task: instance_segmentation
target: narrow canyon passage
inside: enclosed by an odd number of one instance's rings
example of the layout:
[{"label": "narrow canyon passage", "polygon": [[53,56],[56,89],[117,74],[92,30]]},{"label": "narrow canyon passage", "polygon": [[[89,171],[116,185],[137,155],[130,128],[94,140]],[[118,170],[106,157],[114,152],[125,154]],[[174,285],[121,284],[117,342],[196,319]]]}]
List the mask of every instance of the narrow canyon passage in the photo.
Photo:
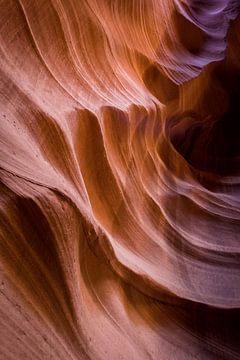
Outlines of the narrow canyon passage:
[{"label": "narrow canyon passage", "polygon": [[217,360],[240,359],[240,1],[234,0],[0,0],[0,274],[0,360],[149,360]]}]

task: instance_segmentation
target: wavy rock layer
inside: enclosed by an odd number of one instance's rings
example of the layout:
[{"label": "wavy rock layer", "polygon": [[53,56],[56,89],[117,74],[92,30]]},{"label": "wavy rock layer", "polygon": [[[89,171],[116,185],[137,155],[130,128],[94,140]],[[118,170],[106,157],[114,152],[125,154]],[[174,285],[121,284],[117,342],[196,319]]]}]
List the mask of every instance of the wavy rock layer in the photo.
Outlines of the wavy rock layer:
[{"label": "wavy rock layer", "polygon": [[1,123],[0,132],[1,215],[0,356],[3,360],[27,359],[112,359],[151,360],[162,359],[240,359],[240,353],[240,129],[240,34],[239,2],[223,0],[209,2],[193,0],[81,0],[2,0],[0,4]]}]

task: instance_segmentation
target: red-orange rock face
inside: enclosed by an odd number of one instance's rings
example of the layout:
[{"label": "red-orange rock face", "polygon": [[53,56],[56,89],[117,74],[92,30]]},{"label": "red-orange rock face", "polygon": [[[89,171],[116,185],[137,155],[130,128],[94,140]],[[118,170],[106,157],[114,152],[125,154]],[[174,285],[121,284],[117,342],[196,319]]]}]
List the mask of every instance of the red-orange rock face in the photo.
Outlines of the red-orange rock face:
[{"label": "red-orange rock face", "polygon": [[240,1],[153,0],[2,0],[0,16],[0,231],[0,360],[60,359],[65,360],[143,360],[240,359],[240,50]]}]

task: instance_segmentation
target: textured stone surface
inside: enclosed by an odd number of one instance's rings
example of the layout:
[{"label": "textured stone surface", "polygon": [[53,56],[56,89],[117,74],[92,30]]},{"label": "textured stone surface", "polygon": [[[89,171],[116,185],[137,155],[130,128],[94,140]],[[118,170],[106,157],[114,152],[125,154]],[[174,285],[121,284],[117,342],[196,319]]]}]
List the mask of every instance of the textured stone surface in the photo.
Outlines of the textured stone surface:
[{"label": "textured stone surface", "polygon": [[0,201],[0,356],[1,360],[69,359],[134,360],[240,359],[240,148],[240,34],[239,1],[101,0],[1,0],[0,5],[0,176],[1,180]]}]

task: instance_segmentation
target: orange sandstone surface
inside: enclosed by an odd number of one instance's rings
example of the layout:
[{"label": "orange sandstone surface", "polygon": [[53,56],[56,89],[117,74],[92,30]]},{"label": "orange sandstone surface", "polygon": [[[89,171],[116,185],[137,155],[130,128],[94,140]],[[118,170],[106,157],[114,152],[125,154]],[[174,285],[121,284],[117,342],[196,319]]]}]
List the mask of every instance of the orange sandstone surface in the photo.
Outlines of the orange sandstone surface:
[{"label": "orange sandstone surface", "polygon": [[235,0],[0,0],[0,299],[0,360],[177,360],[240,359],[240,16],[240,2]]}]

